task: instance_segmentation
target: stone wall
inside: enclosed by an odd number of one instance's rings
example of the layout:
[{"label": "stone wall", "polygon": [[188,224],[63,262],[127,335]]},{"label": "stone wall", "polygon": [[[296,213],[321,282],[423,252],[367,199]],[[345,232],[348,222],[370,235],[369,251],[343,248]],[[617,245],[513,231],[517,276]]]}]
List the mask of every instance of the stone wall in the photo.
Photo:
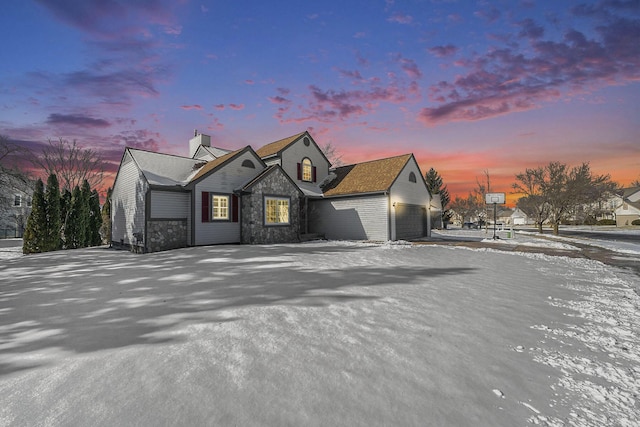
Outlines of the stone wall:
[{"label": "stone wall", "polygon": [[[301,194],[297,188],[284,174],[280,168],[276,168],[250,187],[250,194],[244,193],[241,198],[242,232],[242,244],[265,244],[299,242]],[[290,197],[290,225],[264,225],[264,195],[280,197]]]},{"label": "stone wall", "polygon": [[146,248],[147,252],[154,252],[185,247],[187,246],[187,223],[186,219],[178,219],[176,220],[149,220],[147,223],[147,237]]}]

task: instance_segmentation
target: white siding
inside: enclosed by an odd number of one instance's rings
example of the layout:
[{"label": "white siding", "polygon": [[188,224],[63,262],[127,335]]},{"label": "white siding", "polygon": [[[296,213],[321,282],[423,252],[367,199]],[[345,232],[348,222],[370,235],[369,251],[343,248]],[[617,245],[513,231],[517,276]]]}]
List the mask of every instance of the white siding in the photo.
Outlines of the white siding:
[{"label": "white siding", "polygon": [[118,175],[113,187],[111,212],[112,220],[112,241],[128,244],[132,244],[136,241],[133,236],[133,232],[144,232],[145,224],[145,196],[147,189],[147,184],[138,168],[128,153],[126,153],[121,164]]},{"label": "white siding", "polygon": [[167,191],[151,190],[150,211],[150,219],[183,219],[189,217],[189,194],[184,192]]},{"label": "white siding", "polygon": [[[396,241],[395,213],[393,208],[394,204],[399,204],[420,205],[425,207],[429,213],[430,196],[420,170],[416,162],[411,158],[398,176],[391,188],[390,195],[390,199],[392,207],[391,214],[392,218],[391,225],[391,239]],[[415,183],[409,181],[409,178],[412,171],[417,179]],[[426,231],[430,236],[430,228]]]},{"label": "white siding", "polygon": [[329,174],[329,165],[322,153],[312,141],[309,146],[305,146],[302,138],[301,138],[286,149],[282,154],[282,165],[283,169],[291,178],[294,182],[298,183],[302,182],[297,179],[297,164],[302,162],[305,157],[309,158],[314,166],[316,167],[316,182],[320,182]]},{"label": "white siding", "polygon": [[384,195],[376,195],[374,196],[367,196],[309,201],[310,232],[322,234],[328,239],[365,240],[374,240],[385,241],[389,239],[388,230],[389,226],[388,217],[388,197]]},{"label": "white siding", "polygon": [[[209,192],[225,194],[231,194],[263,170],[259,158],[249,151],[237,157],[227,164],[196,184],[193,195],[194,199],[195,237],[194,245],[204,245],[230,243],[240,243],[240,222],[202,222],[202,192]],[[242,166],[242,161],[250,159],[256,167],[255,169]]]},{"label": "white siding", "polygon": [[152,190],[150,194],[150,219],[187,219],[187,244],[191,246],[191,216],[190,212],[191,202],[190,193],[169,191]]}]

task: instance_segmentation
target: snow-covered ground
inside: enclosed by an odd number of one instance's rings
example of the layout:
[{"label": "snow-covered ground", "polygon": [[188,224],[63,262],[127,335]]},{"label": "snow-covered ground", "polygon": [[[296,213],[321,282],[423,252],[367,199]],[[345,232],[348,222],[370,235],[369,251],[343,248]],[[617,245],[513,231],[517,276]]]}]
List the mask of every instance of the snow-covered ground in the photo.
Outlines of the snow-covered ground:
[{"label": "snow-covered ground", "polygon": [[[141,256],[100,248],[35,255],[5,260],[0,264],[0,425],[368,425],[503,426],[539,425],[560,426],[637,426],[640,419],[640,297],[631,289],[639,276],[587,259],[457,246],[315,242],[295,245],[198,247]],[[562,241],[542,243],[534,236],[515,236],[520,244],[571,245]]]}]

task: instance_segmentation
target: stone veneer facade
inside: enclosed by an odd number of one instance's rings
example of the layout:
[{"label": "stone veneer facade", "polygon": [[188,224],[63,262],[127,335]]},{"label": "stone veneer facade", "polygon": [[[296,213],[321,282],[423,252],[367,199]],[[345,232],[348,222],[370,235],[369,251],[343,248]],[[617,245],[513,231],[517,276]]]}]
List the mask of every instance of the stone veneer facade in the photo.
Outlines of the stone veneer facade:
[{"label": "stone veneer facade", "polygon": [[146,252],[153,252],[186,247],[187,245],[187,219],[178,219],[176,220],[149,220],[147,223],[147,233]]},{"label": "stone veneer facade", "polygon": [[[298,188],[284,173],[281,168],[276,168],[253,184],[241,196],[241,209],[242,228],[241,244],[266,244],[300,242],[300,212],[301,194]],[[264,196],[285,197],[290,197],[290,225],[266,225],[264,211]]]}]

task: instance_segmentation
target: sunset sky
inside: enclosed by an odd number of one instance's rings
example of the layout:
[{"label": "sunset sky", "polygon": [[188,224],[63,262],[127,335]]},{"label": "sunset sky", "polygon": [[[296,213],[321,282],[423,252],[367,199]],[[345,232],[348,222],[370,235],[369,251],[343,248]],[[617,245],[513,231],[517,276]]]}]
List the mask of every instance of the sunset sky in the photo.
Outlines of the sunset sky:
[{"label": "sunset sky", "polygon": [[509,192],[516,173],[557,160],[572,165],[590,161],[592,170],[627,186],[640,176],[640,1],[585,1],[325,0],[321,2],[294,1],[92,0],[6,0],[0,15],[0,133],[17,143],[36,149],[50,138],[77,139],[80,144],[103,151],[113,175],[126,146],[187,156],[193,129],[212,136],[213,145],[231,149],[251,145],[255,148],[308,129],[319,144],[333,143],[347,164],[413,151],[424,173],[434,166],[453,195],[465,196],[488,169],[494,191]]}]

